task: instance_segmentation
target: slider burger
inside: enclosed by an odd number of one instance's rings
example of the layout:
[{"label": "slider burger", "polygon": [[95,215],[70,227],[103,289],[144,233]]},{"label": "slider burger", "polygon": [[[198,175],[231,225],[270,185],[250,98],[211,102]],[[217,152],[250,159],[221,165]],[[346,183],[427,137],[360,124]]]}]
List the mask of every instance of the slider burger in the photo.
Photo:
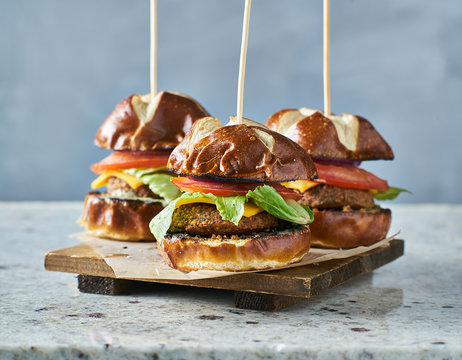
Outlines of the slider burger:
[{"label": "slider burger", "polygon": [[83,214],[78,221],[92,235],[118,240],[132,241],[155,240],[149,229],[149,222],[167,203],[180,195],[180,191],[170,181],[171,176],[166,171],[166,164],[171,151],[184,137],[196,119],[209,115],[207,111],[196,101],[182,94],[170,92],[160,92],[154,97],[149,94],[142,96],[138,94],[130,96],[117,105],[98,130],[94,144],[105,149],[110,149],[115,151],[99,162],[91,166],[91,170],[100,176],[92,182],[91,189],[107,186],[107,191],[103,193],[95,192],[88,193],[85,199]]},{"label": "slider burger", "polygon": [[317,247],[332,248],[350,248],[362,245],[370,245],[385,238],[391,223],[391,210],[381,208],[374,203],[374,199],[381,200],[394,199],[400,192],[408,190],[390,187],[386,181],[365,170],[358,167],[362,160],[392,160],[394,155],[390,147],[368,120],[358,116],[349,114],[324,116],[322,111],[305,108],[299,110],[293,109],[282,110],[270,116],[266,123],[268,127],[288,137],[303,147],[312,157],[318,173],[318,178],[311,181],[297,181],[284,184],[301,194],[300,204],[312,207],[315,219],[311,227],[312,245]]},{"label": "slider burger", "polygon": [[299,261],[310,249],[310,231],[308,225],[313,219],[311,209],[296,202],[302,197],[299,193],[280,184],[288,181],[312,179],[316,177],[316,170],[308,154],[296,143],[258,123],[245,119],[243,124],[235,124],[232,116],[230,125],[222,126],[219,120],[213,117],[207,117],[197,121],[183,140],[170,155],[167,168],[179,176],[171,180],[183,193],[179,198],[173,201],[151,221],[150,228],[158,242],[159,251],[170,266],[183,271],[199,270],[203,269],[236,271],[275,268]]}]

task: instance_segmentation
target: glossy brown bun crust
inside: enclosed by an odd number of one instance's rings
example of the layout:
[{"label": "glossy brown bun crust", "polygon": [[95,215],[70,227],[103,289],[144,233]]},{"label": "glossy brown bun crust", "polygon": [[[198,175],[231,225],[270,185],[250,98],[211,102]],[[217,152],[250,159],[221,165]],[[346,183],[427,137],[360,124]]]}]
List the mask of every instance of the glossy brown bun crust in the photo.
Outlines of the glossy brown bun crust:
[{"label": "glossy brown bun crust", "polygon": [[298,226],[276,232],[242,236],[238,240],[193,236],[185,234],[170,234],[157,244],[159,251],[170,266],[181,271],[208,270],[243,271],[276,268],[300,261],[310,248],[310,229],[306,226]]},{"label": "glossy brown bun crust", "polygon": [[99,128],[94,142],[98,147],[115,150],[145,151],[173,149],[181,141],[196,119],[209,115],[207,111],[194,99],[181,94],[163,91],[157,94],[151,104],[147,96],[134,95],[130,96],[117,105]]},{"label": "glossy brown bun crust", "polygon": [[269,182],[278,182],[302,179],[312,179],[317,177],[316,169],[309,155],[297,144],[280,134],[263,127],[238,124],[219,127],[199,140],[190,142],[194,127],[188,133],[185,138],[174,150],[169,158],[168,169],[178,174],[216,178],[222,178],[235,180]]},{"label": "glossy brown bun crust", "polygon": [[163,208],[162,203],[152,202],[145,202],[137,200],[125,200],[105,197],[105,194],[95,193],[88,193],[85,199],[83,213],[77,222],[82,226],[86,228],[86,232],[91,235],[115,240],[130,241],[156,241],[149,229],[149,223],[153,217],[159,213]]},{"label": "glossy brown bun crust", "polygon": [[356,210],[351,211],[319,210],[313,209],[314,213],[314,221],[310,224],[312,244],[313,247],[330,248],[351,248],[359,246],[369,246],[385,238],[391,223],[391,211],[387,209],[380,209],[380,212],[363,212]]},{"label": "glossy brown bun crust", "polygon": [[[355,116],[358,120],[357,145],[354,151],[350,150],[340,142],[336,128],[332,121],[318,112],[303,118],[285,131],[281,133],[300,145],[313,157],[318,158],[351,160],[352,161],[372,160],[379,159],[390,160],[394,158],[393,152],[388,144],[377,131],[369,121],[360,116]],[[293,111],[298,111],[295,109],[285,109],[271,115],[265,124],[272,130],[279,131],[279,125],[282,118],[286,113]]]}]

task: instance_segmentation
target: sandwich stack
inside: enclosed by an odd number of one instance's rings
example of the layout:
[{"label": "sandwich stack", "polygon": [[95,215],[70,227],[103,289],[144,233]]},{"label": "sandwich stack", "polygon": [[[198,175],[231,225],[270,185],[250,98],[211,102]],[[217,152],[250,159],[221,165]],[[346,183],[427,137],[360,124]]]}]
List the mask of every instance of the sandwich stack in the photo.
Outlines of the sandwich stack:
[{"label": "sandwich stack", "polygon": [[[325,112],[311,109],[285,109],[270,116],[266,126],[243,117],[243,102],[245,67],[251,0],[245,2],[236,115],[224,126],[196,101],[186,95],[170,92],[157,93],[156,44],[156,0],[151,0],[151,94],[133,95],[122,101],[102,124],[95,139],[96,146],[116,151],[91,167],[98,177],[92,184],[93,190],[106,185],[107,193],[88,193],[80,221],[89,235],[118,241],[85,238],[85,244],[50,252],[45,257],[45,267],[49,270],[79,273],[79,288],[83,291],[101,293],[125,293],[129,279],[236,290],[236,306],[266,310],[276,310],[383,265],[403,255],[403,241],[387,239],[379,243],[387,234],[391,219],[390,211],[375,205],[373,198],[393,198],[403,189],[389,187],[387,182],[358,167],[362,160],[393,159],[393,151],[369,122],[362,117],[346,114],[336,116],[330,113],[330,98],[327,94]],[[295,270],[271,271],[271,282],[264,273],[247,271],[271,270],[292,266],[311,254],[311,246],[339,249],[374,244],[372,247],[349,250],[317,250],[312,259],[326,259],[320,267],[307,260]],[[150,275],[139,276],[132,264],[154,264]],[[328,35],[325,50],[325,90],[328,95]],[[328,0],[325,0],[325,26],[328,30]],[[107,254],[96,251],[101,241],[106,242],[99,248],[110,249]],[[124,257],[130,257],[130,271],[124,268]],[[158,257],[171,267],[167,274]],[[157,240],[157,244],[136,242]],[[161,255],[151,256],[156,250]]]}]

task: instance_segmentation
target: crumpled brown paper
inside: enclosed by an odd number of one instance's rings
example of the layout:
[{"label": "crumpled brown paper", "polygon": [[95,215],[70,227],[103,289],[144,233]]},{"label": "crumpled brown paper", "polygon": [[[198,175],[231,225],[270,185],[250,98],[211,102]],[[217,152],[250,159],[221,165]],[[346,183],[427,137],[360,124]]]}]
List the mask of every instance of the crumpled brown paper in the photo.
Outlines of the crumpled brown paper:
[{"label": "crumpled brown paper", "polygon": [[[193,280],[220,277],[232,275],[236,275],[238,272],[200,270],[187,273],[169,267],[164,261],[157,248],[156,243],[134,242],[128,242],[109,240],[99,238],[88,235],[84,233],[79,233],[74,236],[92,247],[105,261],[113,270],[116,278],[135,279],[146,279],[154,280],[158,279],[173,280]],[[345,250],[311,248],[308,254],[304,256],[300,262],[279,268],[280,269],[295,267],[336,259],[346,258],[358,255],[379,247],[388,247],[390,242],[398,233],[377,243],[367,247],[363,246]]]}]

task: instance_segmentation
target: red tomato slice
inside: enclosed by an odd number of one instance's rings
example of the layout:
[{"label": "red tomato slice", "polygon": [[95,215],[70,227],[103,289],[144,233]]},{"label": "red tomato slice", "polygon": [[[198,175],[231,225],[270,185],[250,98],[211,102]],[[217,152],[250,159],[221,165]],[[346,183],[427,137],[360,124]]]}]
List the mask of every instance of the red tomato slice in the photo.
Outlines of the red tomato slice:
[{"label": "red tomato slice", "polygon": [[[170,180],[182,191],[190,193],[199,192],[206,193],[210,193],[216,196],[225,196],[246,195],[249,190],[253,190],[258,186],[264,185],[264,183],[248,182],[232,182],[189,177],[177,177]],[[302,197],[300,194],[277,183],[265,184],[271,186],[284,198],[297,200]]]},{"label": "red tomato slice", "polygon": [[388,182],[363,169],[361,169],[351,165],[328,165],[315,162],[318,173],[318,179],[312,181],[342,187],[362,189],[374,189],[382,191],[387,191],[389,188]]},{"label": "red tomato slice", "polygon": [[90,166],[90,169],[97,174],[100,174],[107,170],[114,170],[136,168],[154,168],[164,166],[166,166],[170,152],[114,152],[99,162]]}]

